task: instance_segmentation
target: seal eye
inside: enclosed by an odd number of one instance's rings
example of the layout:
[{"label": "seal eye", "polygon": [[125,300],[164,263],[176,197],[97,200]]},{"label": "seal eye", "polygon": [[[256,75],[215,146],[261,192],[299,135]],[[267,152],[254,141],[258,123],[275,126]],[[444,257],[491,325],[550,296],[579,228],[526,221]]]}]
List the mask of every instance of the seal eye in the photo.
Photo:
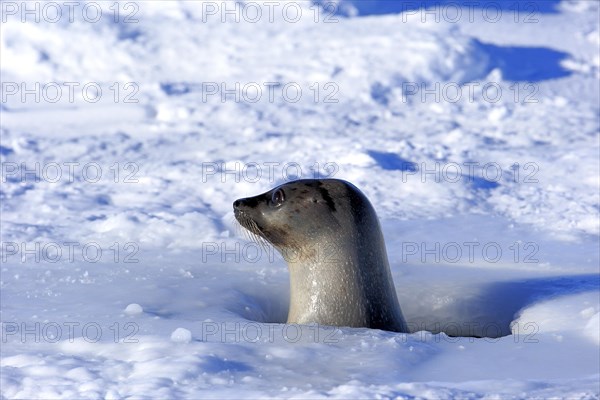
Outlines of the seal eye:
[{"label": "seal eye", "polygon": [[285,198],[284,193],[282,189],[279,189],[274,192],[273,192],[271,200],[271,205],[275,207],[279,207],[285,200]]}]

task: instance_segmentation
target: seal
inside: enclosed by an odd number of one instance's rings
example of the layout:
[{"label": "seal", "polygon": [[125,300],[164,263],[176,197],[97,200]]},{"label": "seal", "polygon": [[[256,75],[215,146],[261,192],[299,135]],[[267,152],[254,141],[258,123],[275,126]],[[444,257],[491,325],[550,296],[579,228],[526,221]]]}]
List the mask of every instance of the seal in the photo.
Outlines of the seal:
[{"label": "seal", "polygon": [[239,199],[232,204],[237,221],[260,241],[265,240],[278,250],[287,262],[290,275],[290,302],[287,323],[307,324],[312,323],[334,326],[363,327],[400,332],[409,332],[399,305],[389,266],[384,239],[375,210],[365,195],[351,183],[336,179],[305,179],[286,183],[258,196]]}]

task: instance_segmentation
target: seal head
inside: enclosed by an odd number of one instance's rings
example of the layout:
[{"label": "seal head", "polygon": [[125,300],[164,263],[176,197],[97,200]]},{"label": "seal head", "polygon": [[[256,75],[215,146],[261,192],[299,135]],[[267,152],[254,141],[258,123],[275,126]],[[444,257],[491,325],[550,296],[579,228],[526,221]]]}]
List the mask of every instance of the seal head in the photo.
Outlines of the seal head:
[{"label": "seal head", "polygon": [[233,205],[235,217],[244,228],[273,245],[282,255],[288,264],[290,275],[290,305],[287,322],[303,324],[314,323],[336,326],[365,327],[402,332],[408,332],[397,298],[388,262],[384,240],[376,213],[370,202],[362,192],[349,182],[335,179],[306,179],[286,183],[258,196],[236,200]]}]

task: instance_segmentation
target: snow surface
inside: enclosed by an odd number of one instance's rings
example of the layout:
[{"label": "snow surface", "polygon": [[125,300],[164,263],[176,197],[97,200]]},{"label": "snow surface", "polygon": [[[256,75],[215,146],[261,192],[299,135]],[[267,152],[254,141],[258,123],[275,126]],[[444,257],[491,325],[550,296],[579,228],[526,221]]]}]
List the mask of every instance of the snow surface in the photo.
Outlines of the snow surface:
[{"label": "snow surface", "polygon": [[[464,9],[458,22],[445,2],[367,2],[341,0],[335,14],[305,2],[261,4],[262,17],[251,23],[257,2],[224,3],[192,1],[89,2],[90,15],[101,6],[102,19],[92,23],[81,16],[82,2],[69,22],[67,5],[56,23],[21,14],[20,3],[3,2],[0,46],[2,79],[1,140],[1,391],[2,398],[490,398],[598,398],[600,394],[600,171],[599,150],[600,11],[597,1],[528,2],[519,14],[507,2],[494,3],[502,16],[493,22],[484,5]],[[381,218],[400,304],[414,333],[402,334],[364,329],[285,325],[289,290],[287,268],[280,257],[245,240],[232,215],[232,200],[262,192],[289,179],[329,175],[352,181],[368,195]],[[262,98],[254,102],[252,93],[222,94],[220,86],[235,91],[235,86],[262,89]],[[419,8],[438,4],[439,19]],[[294,90],[283,95],[285,85],[303,90],[296,102]],[[274,82],[272,100],[265,82]],[[76,88],[71,100],[65,82]],[[23,102],[20,84],[30,90]],[[423,100],[424,85],[433,90]],[[80,89],[93,82],[85,97]],[[454,337],[471,333],[484,338]],[[54,102],[56,86],[64,89]]]}]

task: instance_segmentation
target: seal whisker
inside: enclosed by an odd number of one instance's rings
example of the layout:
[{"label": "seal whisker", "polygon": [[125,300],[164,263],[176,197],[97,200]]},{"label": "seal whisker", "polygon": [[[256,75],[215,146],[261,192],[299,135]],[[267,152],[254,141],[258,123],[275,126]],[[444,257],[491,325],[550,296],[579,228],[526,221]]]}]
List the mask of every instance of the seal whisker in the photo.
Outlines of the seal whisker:
[{"label": "seal whisker", "polygon": [[243,230],[243,228],[237,219],[233,215],[231,222],[231,227],[232,225],[234,232],[235,230],[235,235],[239,237],[239,236],[243,235],[244,228]]},{"label": "seal whisker", "polygon": [[260,231],[256,222],[249,218],[247,218],[247,222],[250,228],[249,232],[252,240],[256,243],[261,246],[262,250],[268,253],[268,248],[270,247],[270,243],[263,238],[261,234],[260,236]]},{"label": "seal whisker", "polygon": [[249,217],[243,214],[240,214],[238,223],[235,225],[238,230],[240,230],[247,241],[255,243],[261,247],[264,252],[268,253],[270,245],[260,234],[260,231],[257,224]]},{"label": "seal whisker", "polygon": [[251,242],[255,240],[250,235],[251,233],[246,226],[247,224],[247,219],[246,217],[242,217],[242,219],[243,223],[239,222],[241,223],[238,226],[238,231],[242,233],[243,237],[248,241],[250,241]]}]

